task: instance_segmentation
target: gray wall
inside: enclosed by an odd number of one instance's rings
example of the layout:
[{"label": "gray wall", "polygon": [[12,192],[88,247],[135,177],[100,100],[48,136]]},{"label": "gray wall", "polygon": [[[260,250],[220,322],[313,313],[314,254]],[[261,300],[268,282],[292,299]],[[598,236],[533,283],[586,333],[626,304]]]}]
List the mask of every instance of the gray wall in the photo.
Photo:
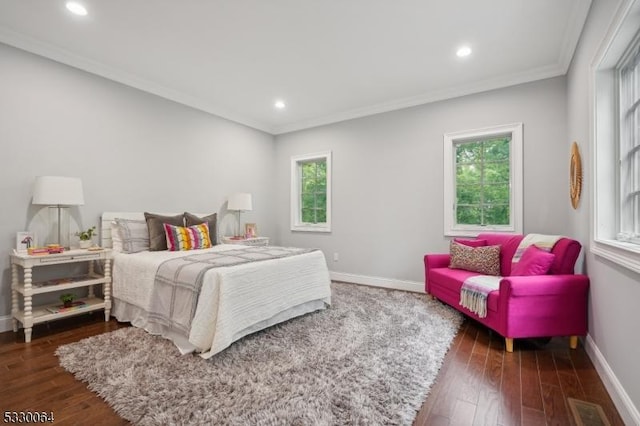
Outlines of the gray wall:
[{"label": "gray wall", "polygon": [[[640,275],[591,254],[587,253],[585,266],[591,280],[589,308],[589,332],[590,336],[636,408],[636,415],[640,402],[640,371],[637,367],[637,363],[640,358],[640,342],[637,331],[638,318],[637,313],[637,303],[640,299]],[[589,80],[590,65],[608,29],[620,0],[600,0],[592,3],[591,10],[568,74],[568,133],[567,144],[577,140],[580,146],[585,172],[583,192],[584,197],[577,210],[570,210],[569,221],[571,232],[585,242],[589,241],[592,218],[590,206],[590,197],[593,182],[591,142],[589,130],[592,125],[589,95],[590,91]],[[564,149],[569,152],[569,144]]]},{"label": "gray wall", "polygon": [[[564,76],[533,83],[502,89],[277,136],[276,141],[276,199],[278,240],[285,245],[314,246],[323,249],[332,271],[393,279],[424,282],[423,255],[428,252],[444,252],[449,250],[443,233],[443,133],[517,122],[524,122],[524,232],[558,233],[564,234],[568,228],[568,154],[566,150],[566,82]],[[289,231],[290,159],[292,155],[317,152],[330,149],[333,153],[333,233],[324,235]],[[339,262],[332,261],[334,252],[339,253]]]},{"label": "gray wall", "polygon": [[47,216],[40,206],[31,206],[32,184],[36,175],[80,176],[84,184],[85,205],[70,210],[75,220],[84,228],[97,224],[102,211],[219,212],[222,216],[222,233],[227,235],[233,232],[234,214],[225,215],[226,196],[237,191],[252,192],[254,199],[254,211],[242,214],[243,222],[257,222],[260,234],[275,235],[273,188],[274,137],[270,135],[160,98],[8,46],[0,44],[0,142],[2,149],[0,172],[1,217],[0,232],[0,317],[10,314],[10,280],[8,255],[15,246],[16,231],[42,229]]}]

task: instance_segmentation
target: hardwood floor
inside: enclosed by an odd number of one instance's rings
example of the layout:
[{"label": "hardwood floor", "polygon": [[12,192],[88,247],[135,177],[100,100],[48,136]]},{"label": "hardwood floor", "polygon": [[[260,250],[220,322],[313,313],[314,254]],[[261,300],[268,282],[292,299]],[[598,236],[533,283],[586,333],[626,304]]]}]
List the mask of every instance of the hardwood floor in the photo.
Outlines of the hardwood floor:
[{"label": "hardwood floor", "polygon": [[569,397],[601,405],[611,425],[624,425],[594,367],[581,344],[576,350],[569,349],[568,338],[555,338],[547,343],[532,339],[516,340],[513,354],[505,352],[503,338],[475,321],[466,319],[446,357],[435,384],[415,420],[414,425],[576,425],[567,403]]},{"label": "hardwood floor", "polygon": [[[576,351],[568,349],[568,339],[555,338],[545,345],[529,340],[516,340],[514,353],[504,352],[504,339],[471,320],[466,320],[446,357],[442,368],[428,398],[417,415],[414,425],[575,425],[567,404],[567,396],[601,405],[611,425],[624,425],[581,344]],[[103,424],[112,425],[127,424],[99,397],[59,366],[55,351],[58,346],[127,326],[112,320],[105,324],[102,313],[79,316],[34,327],[32,343],[24,344],[24,334],[10,332],[0,333],[0,411],[52,411],[55,417],[55,424]]]}]

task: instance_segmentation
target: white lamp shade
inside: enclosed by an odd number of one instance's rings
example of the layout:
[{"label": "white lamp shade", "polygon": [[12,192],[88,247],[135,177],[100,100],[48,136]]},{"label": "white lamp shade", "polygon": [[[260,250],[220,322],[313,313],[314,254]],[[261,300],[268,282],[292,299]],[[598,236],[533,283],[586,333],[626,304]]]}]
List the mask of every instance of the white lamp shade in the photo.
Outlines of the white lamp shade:
[{"label": "white lamp shade", "polygon": [[48,176],[37,176],[35,182],[33,192],[32,204],[39,205],[64,205],[68,206],[75,205],[83,205],[84,201],[82,183],[81,179],[70,177]]},{"label": "white lamp shade", "polygon": [[228,202],[227,209],[231,210],[252,211],[252,197],[250,193],[237,193],[229,196]]}]

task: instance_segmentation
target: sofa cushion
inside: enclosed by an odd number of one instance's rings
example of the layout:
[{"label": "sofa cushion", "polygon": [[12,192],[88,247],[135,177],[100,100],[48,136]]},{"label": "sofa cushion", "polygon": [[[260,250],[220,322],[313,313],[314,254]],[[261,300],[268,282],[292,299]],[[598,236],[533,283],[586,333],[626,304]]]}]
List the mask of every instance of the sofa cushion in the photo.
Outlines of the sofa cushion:
[{"label": "sofa cushion", "polygon": [[521,241],[524,237],[524,235],[520,234],[488,233],[482,233],[477,236],[478,239],[483,239],[487,240],[487,245],[501,245],[500,260],[500,276],[509,276],[511,271],[513,257]]},{"label": "sofa cushion", "polygon": [[500,246],[471,247],[451,241],[450,246],[450,261],[449,268],[454,269],[462,269],[488,275],[500,275]]},{"label": "sofa cushion", "polygon": [[487,240],[481,239],[468,239],[456,238],[453,240],[457,243],[465,245],[471,247],[480,247],[487,246]]},{"label": "sofa cushion", "polygon": [[542,275],[546,274],[549,270],[556,256],[552,253],[546,251],[539,248],[535,245],[531,245],[525,249],[521,257],[519,262],[512,267],[511,276],[519,276]]},{"label": "sofa cushion", "polygon": [[[436,268],[429,271],[429,283],[430,293],[455,307],[459,307],[460,295],[460,291],[463,283],[467,278],[478,275],[478,273],[460,269]],[[498,306],[499,291],[490,292],[487,302],[487,309],[497,312]]]}]

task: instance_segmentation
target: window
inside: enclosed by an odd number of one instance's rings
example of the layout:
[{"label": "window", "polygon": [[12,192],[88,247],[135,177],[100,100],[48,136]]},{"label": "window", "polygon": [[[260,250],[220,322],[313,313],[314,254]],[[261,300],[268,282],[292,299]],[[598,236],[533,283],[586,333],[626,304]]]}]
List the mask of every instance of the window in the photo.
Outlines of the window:
[{"label": "window", "polygon": [[291,162],[291,229],[295,231],[331,232],[331,152],[319,153],[292,157]]},{"label": "window", "polygon": [[640,134],[638,128],[640,124],[640,38],[637,31],[640,26],[640,2],[626,1],[621,6],[607,37],[603,41],[592,65],[591,85],[594,109],[593,144],[593,222],[590,248],[593,253],[632,270],[640,273]]},{"label": "window", "polygon": [[522,232],[522,123],[482,129],[444,134],[444,146],[445,198],[444,209],[445,235],[456,236],[473,236],[484,231]]},{"label": "window", "polygon": [[640,124],[640,43],[637,39],[618,68],[619,94],[620,103],[619,158],[620,193],[619,206],[620,225],[617,236],[619,240],[640,244],[640,132],[638,128]]}]

